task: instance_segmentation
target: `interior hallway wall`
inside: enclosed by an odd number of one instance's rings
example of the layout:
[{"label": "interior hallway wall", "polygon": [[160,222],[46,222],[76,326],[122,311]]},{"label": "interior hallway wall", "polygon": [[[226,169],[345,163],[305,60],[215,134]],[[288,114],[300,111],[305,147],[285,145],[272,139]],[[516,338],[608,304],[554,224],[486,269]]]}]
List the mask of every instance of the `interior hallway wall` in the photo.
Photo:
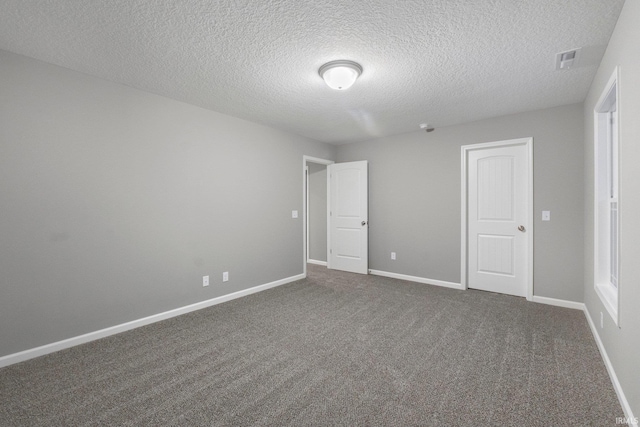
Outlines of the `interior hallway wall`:
[{"label": "interior hallway wall", "polygon": [[308,163],[309,171],[309,225],[309,259],[317,261],[327,262],[327,166],[322,164]]}]

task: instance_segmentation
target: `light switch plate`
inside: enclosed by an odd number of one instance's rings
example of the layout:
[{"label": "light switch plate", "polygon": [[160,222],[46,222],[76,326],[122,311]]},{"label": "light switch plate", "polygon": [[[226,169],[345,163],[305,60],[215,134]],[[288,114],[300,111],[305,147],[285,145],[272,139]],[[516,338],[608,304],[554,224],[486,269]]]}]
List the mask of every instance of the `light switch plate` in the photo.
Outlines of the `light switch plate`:
[{"label": "light switch plate", "polygon": [[550,221],[550,211],[542,211],[542,221]]},{"label": "light switch plate", "polygon": [[292,213],[292,218],[298,218],[298,212],[297,210],[293,210]]},{"label": "light switch plate", "polygon": [[209,286],[209,276],[207,275],[208,276],[203,276],[203,287]]}]

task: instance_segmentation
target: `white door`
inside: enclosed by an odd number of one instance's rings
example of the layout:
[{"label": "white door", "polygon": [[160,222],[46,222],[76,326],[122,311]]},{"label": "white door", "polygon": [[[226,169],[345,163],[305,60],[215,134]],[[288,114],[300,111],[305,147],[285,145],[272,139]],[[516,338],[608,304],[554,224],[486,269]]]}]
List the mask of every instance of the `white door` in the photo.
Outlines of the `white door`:
[{"label": "white door", "polygon": [[332,164],[328,166],[330,193],[329,231],[328,246],[328,268],[364,274],[368,274],[368,166],[367,161]]},{"label": "white door", "polygon": [[468,287],[477,289],[519,296],[527,296],[529,280],[529,241],[532,237],[530,226],[530,139],[525,139],[478,145],[478,148],[468,150],[467,196]]}]

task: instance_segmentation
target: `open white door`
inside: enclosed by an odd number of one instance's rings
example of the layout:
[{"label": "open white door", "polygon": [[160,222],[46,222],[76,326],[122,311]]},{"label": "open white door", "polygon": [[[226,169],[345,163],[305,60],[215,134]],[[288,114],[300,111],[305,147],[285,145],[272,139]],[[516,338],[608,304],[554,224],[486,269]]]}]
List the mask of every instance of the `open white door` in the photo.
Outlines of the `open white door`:
[{"label": "open white door", "polygon": [[364,274],[368,274],[368,161],[358,161],[328,165],[330,196],[329,228],[328,249],[328,268]]},{"label": "open white door", "polygon": [[467,269],[468,287],[483,290],[525,297],[532,295],[531,284],[531,241],[532,237],[531,202],[531,138],[462,147],[466,154],[467,172],[466,191],[467,213]]}]

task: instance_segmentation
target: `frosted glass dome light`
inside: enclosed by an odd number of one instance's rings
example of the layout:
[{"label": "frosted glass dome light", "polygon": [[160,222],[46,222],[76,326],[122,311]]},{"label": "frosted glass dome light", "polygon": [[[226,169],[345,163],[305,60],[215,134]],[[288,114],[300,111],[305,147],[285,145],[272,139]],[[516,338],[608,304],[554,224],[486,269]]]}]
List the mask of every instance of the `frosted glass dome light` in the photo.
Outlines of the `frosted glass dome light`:
[{"label": "frosted glass dome light", "polygon": [[352,86],[362,72],[362,67],[356,62],[345,60],[338,60],[326,63],[319,69],[319,73],[329,87],[336,90],[345,90]]}]

